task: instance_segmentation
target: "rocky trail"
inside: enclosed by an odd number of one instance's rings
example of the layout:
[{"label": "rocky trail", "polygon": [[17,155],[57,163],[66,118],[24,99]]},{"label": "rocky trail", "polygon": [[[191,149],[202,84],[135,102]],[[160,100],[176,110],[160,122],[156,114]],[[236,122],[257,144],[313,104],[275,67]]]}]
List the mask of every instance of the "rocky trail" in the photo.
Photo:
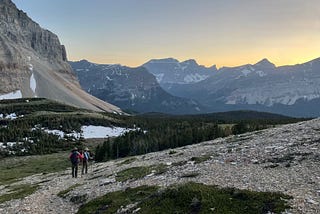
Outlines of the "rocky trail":
[{"label": "rocky trail", "polygon": [[[192,181],[224,187],[232,187],[257,191],[269,191],[280,192],[294,197],[289,202],[292,208],[285,213],[308,213],[313,214],[320,213],[320,119],[286,125],[275,128],[218,139],[184,147],[154,153],[101,163],[92,164],[89,168],[89,173],[76,179],[72,179],[70,169],[60,173],[40,174],[27,177],[15,184],[39,184],[39,190],[21,200],[13,200],[0,204],[0,213],[76,213],[81,204],[109,192],[145,185],[158,185],[163,187],[178,183]],[[160,173],[153,171],[144,177],[120,181],[117,177],[123,170],[135,167],[146,166],[161,166],[165,169]],[[0,186],[0,195],[6,192],[5,186]],[[62,197],[57,195],[66,190]]]}]

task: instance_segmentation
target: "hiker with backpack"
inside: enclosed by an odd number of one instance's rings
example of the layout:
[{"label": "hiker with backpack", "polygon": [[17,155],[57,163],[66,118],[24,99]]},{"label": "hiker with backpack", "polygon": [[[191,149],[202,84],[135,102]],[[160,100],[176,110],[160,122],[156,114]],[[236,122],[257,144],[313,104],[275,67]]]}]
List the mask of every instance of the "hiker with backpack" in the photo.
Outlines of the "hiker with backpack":
[{"label": "hiker with backpack", "polygon": [[77,148],[75,147],[72,151],[70,155],[69,156],[70,162],[71,160],[72,168],[72,176],[73,178],[77,178],[78,166],[79,163],[82,158],[81,154],[79,153]]},{"label": "hiker with backpack", "polygon": [[88,164],[90,157],[90,153],[88,148],[85,148],[84,153],[83,151],[82,166],[82,176],[85,172],[86,175],[88,171]]}]

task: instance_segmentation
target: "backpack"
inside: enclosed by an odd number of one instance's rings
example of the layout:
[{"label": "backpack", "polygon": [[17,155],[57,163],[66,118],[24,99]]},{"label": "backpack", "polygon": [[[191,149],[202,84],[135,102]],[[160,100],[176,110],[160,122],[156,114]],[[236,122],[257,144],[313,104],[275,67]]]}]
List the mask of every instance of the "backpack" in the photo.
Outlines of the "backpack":
[{"label": "backpack", "polygon": [[83,160],[87,162],[89,159],[89,153],[88,152],[84,152],[83,155],[84,160],[83,158]]},{"label": "backpack", "polygon": [[78,164],[78,153],[79,152],[76,151],[72,152],[72,153],[70,157],[71,163],[74,164]]}]

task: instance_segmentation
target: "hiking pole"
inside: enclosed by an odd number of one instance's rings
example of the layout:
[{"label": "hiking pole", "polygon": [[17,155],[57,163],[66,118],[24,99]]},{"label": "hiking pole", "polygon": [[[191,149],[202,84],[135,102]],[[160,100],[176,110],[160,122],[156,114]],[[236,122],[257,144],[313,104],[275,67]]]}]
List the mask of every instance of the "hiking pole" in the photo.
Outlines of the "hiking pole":
[{"label": "hiking pole", "polygon": [[93,162],[90,163],[91,172],[93,175]]}]

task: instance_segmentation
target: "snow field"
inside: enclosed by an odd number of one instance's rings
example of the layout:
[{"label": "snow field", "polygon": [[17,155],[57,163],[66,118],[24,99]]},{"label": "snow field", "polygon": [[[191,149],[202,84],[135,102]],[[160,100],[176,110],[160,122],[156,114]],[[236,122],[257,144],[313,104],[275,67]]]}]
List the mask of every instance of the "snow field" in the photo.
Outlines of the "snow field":
[{"label": "snow field", "polygon": [[72,133],[67,134],[62,131],[58,130],[51,130],[45,129],[44,131],[48,133],[56,135],[62,138],[65,136],[73,137],[78,138],[82,137],[85,139],[96,138],[100,138],[117,137],[122,135],[126,133],[127,132],[137,130],[135,129],[131,129],[119,127],[112,127],[96,126],[91,125],[87,126],[82,126],[81,129],[81,133],[74,132]]}]

